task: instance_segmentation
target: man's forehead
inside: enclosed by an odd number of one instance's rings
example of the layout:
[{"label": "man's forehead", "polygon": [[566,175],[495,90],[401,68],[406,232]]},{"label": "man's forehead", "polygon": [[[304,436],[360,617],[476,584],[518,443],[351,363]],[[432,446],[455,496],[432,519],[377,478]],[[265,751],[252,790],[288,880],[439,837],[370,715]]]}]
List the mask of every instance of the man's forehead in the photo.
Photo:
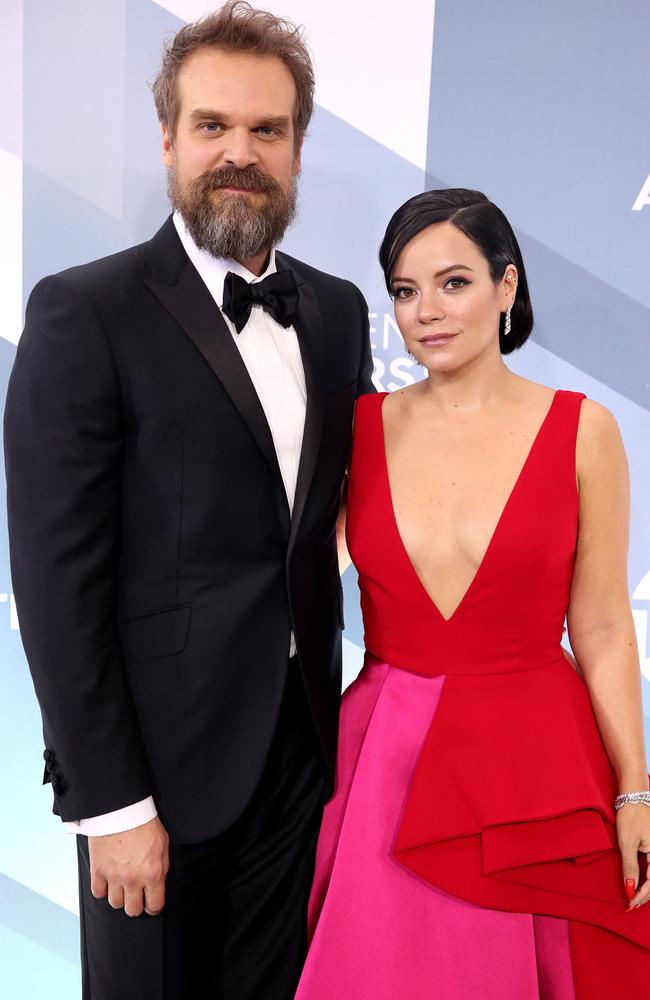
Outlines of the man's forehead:
[{"label": "man's forehead", "polygon": [[189,55],[178,71],[178,82],[182,92],[190,93],[196,90],[246,91],[273,92],[279,96],[283,94],[294,96],[295,91],[295,83],[289,70],[278,56],[270,55],[262,55],[252,52],[229,52],[219,48],[203,46]]}]

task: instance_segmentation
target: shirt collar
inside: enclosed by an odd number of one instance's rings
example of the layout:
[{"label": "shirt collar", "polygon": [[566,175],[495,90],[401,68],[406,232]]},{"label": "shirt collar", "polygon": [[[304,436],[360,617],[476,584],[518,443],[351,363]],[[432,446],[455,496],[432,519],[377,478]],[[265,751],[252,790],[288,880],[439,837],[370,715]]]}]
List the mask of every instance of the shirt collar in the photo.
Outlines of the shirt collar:
[{"label": "shirt collar", "polygon": [[198,272],[220,309],[223,302],[223,291],[226,274],[231,271],[241,276],[249,283],[260,281],[267,276],[277,271],[275,255],[275,249],[271,250],[267,267],[259,277],[255,275],[238,262],[230,259],[217,258],[197,246],[191,236],[180,213],[176,210],[173,215],[173,221],[180,240],[191,262]]}]

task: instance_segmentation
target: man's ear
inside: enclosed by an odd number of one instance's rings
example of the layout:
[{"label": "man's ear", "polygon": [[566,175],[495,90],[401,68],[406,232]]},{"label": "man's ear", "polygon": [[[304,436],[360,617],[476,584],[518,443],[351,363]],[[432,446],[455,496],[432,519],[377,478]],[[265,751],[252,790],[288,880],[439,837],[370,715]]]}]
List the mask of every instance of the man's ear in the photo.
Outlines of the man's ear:
[{"label": "man's ear", "polygon": [[162,141],[162,160],[165,166],[169,168],[173,166],[174,153],[173,142],[168,128],[165,124],[161,123]]}]

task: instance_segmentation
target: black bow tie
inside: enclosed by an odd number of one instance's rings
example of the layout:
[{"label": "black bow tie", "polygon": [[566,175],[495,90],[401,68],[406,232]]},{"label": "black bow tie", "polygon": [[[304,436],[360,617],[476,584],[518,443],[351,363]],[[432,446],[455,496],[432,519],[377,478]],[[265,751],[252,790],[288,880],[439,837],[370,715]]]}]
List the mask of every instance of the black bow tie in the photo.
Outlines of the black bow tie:
[{"label": "black bow tie", "polygon": [[268,276],[261,281],[250,283],[240,276],[229,271],[225,277],[222,311],[234,324],[238,335],[249,321],[252,305],[259,305],[284,328],[291,326],[297,311],[300,295],[293,272],[287,268]]}]

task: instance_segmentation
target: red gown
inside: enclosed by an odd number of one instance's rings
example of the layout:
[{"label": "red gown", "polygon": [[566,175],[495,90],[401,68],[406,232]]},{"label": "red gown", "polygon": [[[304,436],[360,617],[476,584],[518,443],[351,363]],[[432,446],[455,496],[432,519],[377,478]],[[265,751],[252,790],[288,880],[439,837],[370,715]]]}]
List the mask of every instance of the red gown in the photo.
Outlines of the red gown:
[{"label": "red gown", "polygon": [[[362,397],[357,405],[348,498],[348,547],[359,574],[366,647],[372,661],[428,678],[442,678],[437,708],[418,752],[392,841],[392,859],[443,894],[488,910],[560,918],[568,924],[573,983],[577,1000],[650,997],[650,905],[627,913],[613,807],[617,785],[597,727],[586,685],[564,658],[560,646],[568,604],[577,538],[579,506],[575,472],[576,434],[582,395],[558,390],[509,497],[474,579],[450,619],[443,617],[420,582],[400,538],[392,505],[386,462],[381,409],[385,394]],[[318,879],[312,900],[312,937],[327,896],[331,871]],[[322,853],[334,858],[342,819],[333,817],[328,832],[326,815]],[[298,997],[327,996],[305,985]]]}]

